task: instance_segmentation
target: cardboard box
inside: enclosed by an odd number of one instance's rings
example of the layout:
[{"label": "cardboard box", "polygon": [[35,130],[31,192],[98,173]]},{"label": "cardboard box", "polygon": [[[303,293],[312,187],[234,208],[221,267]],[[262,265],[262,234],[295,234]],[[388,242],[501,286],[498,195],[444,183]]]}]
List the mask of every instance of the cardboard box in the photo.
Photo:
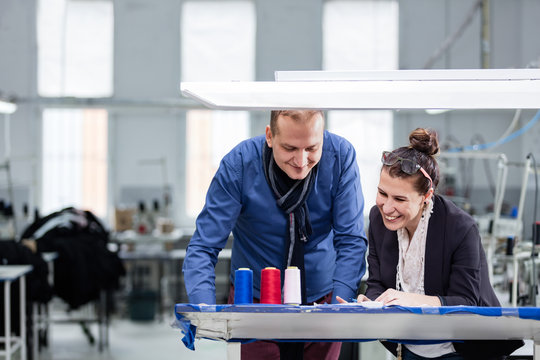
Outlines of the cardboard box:
[{"label": "cardboard box", "polygon": [[133,222],[133,218],[136,210],[133,208],[115,208],[115,231],[119,232],[121,231],[132,230],[134,225]]}]

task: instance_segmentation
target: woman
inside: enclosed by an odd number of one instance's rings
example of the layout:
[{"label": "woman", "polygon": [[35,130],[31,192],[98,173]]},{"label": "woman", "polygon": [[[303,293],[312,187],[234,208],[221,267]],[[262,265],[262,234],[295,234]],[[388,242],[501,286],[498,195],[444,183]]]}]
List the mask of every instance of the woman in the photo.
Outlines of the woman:
[{"label": "woman", "polygon": [[[388,305],[415,306],[446,306],[459,305],[482,306],[501,306],[489,282],[486,259],[477,227],[473,218],[448,200],[433,193],[439,181],[439,169],[434,156],[440,151],[436,132],[425,129],[416,129],[409,136],[410,145],[390,152],[383,152],[376,204],[370,211],[368,266],[369,274],[366,294],[358,297],[358,302],[372,299]],[[398,354],[404,359],[499,359],[502,354],[507,354],[522,345],[521,341],[467,341],[459,343],[448,343],[423,345],[398,345],[394,343],[383,343],[394,355]]]}]

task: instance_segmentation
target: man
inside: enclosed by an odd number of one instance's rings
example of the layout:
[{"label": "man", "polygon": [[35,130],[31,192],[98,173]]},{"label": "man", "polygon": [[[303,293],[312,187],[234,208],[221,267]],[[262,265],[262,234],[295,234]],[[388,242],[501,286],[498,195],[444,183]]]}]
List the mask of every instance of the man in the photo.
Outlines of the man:
[{"label": "man", "polygon": [[[348,141],[324,130],[324,117],[321,111],[272,111],[270,124],[266,129],[266,135],[243,141],[224,157],[207,193],[206,203],[196,222],[196,230],[189,244],[183,270],[190,303],[215,303],[215,274],[214,269],[219,251],[224,247],[231,231],[234,237],[231,264],[231,291],[229,302],[234,299],[234,272],[239,268],[253,269],[253,293],[256,300],[260,298],[260,273],[264,267],[277,267],[283,271],[290,265],[300,267],[302,274],[303,304],[331,302],[336,303],[336,295],[346,299],[354,298],[365,268],[365,255],[367,244],[363,223],[363,198],[354,148]],[[260,341],[242,346],[242,358],[279,359],[279,349],[276,343]],[[338,359],[341,343],[306,343],[304,349],[305,358]]]}]

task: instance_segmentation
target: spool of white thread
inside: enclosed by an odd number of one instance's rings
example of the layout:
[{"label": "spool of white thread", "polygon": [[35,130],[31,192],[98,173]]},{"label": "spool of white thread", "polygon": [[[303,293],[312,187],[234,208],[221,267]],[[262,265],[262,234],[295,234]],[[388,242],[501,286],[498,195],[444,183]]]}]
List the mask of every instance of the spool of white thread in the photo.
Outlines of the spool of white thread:
[{"label": "spool of white thread", "polygon": [[301,294],[301,287],[300,270],[296,267],[292,266],[285,269],[284,290],[284,299],[283,303],[291,305],[299,305],[302,303]]}]

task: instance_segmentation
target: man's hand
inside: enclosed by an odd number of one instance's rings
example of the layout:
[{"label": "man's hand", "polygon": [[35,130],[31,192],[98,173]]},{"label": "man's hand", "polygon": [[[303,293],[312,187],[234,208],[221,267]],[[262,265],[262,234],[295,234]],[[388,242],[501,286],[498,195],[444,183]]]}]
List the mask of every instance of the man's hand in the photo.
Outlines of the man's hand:
[{"label": "man's hand", "polygon": [[[369,301],[371,300],[364,295],[360,294],[357,299],[358,304],[360,302]],[[338,296],[336,296],[336,300],[340,303],[348,303],[347,301],[342,298]]]}]

